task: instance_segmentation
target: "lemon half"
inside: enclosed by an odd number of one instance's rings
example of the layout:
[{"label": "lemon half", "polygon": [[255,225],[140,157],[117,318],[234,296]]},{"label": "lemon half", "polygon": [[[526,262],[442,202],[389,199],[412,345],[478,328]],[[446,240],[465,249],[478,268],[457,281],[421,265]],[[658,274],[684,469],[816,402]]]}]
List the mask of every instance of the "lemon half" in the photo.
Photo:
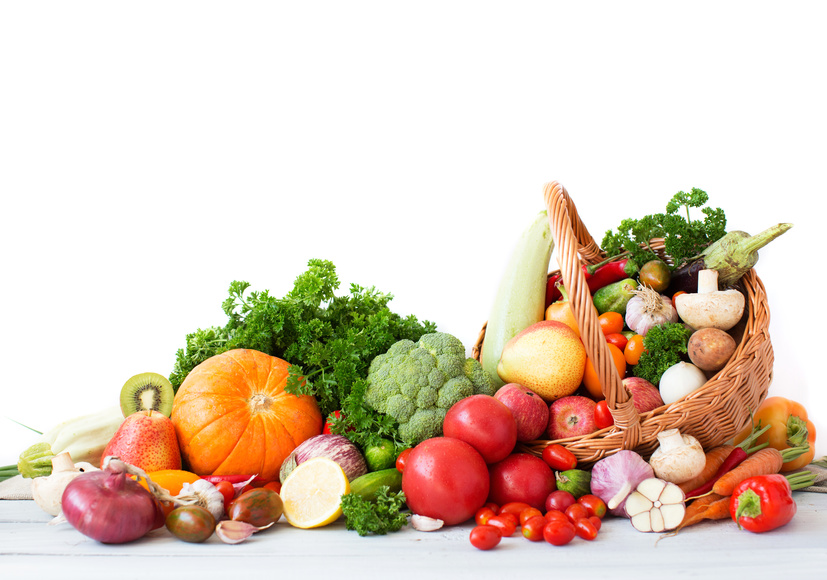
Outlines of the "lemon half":
[{"label": "lemon half", "polygon": [[288,523],[299,528],[313,528],[327,525],[337,520],[342,515],[341,496],[350,492],[350,485],[343,469],[333,460],[323,457],[315,457],[297,466],[283,483],[280,494],[284,505],[284,516]]}]

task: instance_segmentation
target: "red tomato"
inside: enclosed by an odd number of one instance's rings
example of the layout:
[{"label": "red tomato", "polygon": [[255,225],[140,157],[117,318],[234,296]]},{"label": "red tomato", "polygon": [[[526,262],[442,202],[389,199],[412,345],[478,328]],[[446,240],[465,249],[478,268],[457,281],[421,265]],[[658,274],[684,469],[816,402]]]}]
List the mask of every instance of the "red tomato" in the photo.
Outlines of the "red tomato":
[{"label": "red tomato", "polygon": [[556,519],[547,523],[543,530],[543,536],[546,542],[556,546],[561,546],[569,543],[575,537],[576,533],[574,525],[569,521],[558,520]]},{"label": "red tomato", "polygon": [[503,518],[511,522],[516,528],[520,523],[518,514],[511,512],[504,512],[496,515],[496,517]]},{"label": "red tomato", "polygon": [[564,513],[573,523],[580,519],[590,517],[588,511],[582,504],[576,503],[567,508]]},{"label": "red tomato", "polygon": [[553,469],[559,471],[563,471],[576,468],[577,460],[573,453],[560,444],[553,444],[545,447],[542,452],[542,459]]},{"label": "red tomato", "polygon": [[590,516],[595,516],[601,519],[607,514],[607,505],[602,499],[592,494],[585,494],[577,499],[577,502],[583,505],[587,510]]},{"label": "red tomato", "polygon": [[614,420],[608,407],[607,401],[605,399],[597,402],[594,411],[594,418],[597,429],[601,429],[612,426],[614,424]]},{"label": "red tomato", "polygon": [[614,344],[616,346],[622,351],[624,350],[626,345],[628,341],[627,337],[621,333],[612,333],[605,336],[606,341],[610,344]]},{"label": "red tomato", "polygon": [[535,515],[530,517],[522,524],[521,529],[522,535],[530,541],[539,541],[544,540],[543,531],[548,521],[541,515]]},{"label": "red tomato", "polygon": [[490,518],[496,515],[496,512],[489,507],[483,505],[475,514],[475,522],[479,525],[485,525]]},{"label": "red tomato", "polygon": [[547,511],[554,510],[564,512],[570,506],[576,503],[576,498],[570,492],[563,490],[555,490],[547,496],[544,507]]},{"label": "red tomato", "polygon": [[408,458],[412,452],[413,448],[409,448],[402,451],[397,458],[395,464],[397,470],[401,473],[404,471],[405,465]]},{"label": "red tomato", "polygon": [[591,516],[588,518],[590,522],[591,521],[598,533],[602,526],[602,519],[596,516]]},{"label": "red tomato", "polygon": [[489,518],[486,525],[492,526],[498,529],[502,537],[508,537],[514,534],[517,527],[513,517],[509,517],[508,513],[503,515],[499,515]]},{"label": "red tomato", "polygon": [[555,475],[551,468],[541,459],[528,453],[514,453],[498,463],[489,466],[490,478],[490,492],[489,499],[501,505],[515,501],[524,502],[538,509],[543,509],[547,495],[556,489]]},{"label": "red tomato", "polygon": [[598,533],[597,529],[591,521],[587,518],[581,518],[574,523],[575,531],[577,536],[583,539],[590,541],[595,539]]},{"label": "red tomato", "polygon": [[517,441],[517,426],[513,414],[504,404],[492,396],[480,394],[463,398],[448,410],[443,421],[443,436],[459,439],[469,444],[477,450],[489,465],[505,459],[513,450]]},{"label": "red tomato", "polygon": [[411,512],[441,520],[447,525],[456,525],[472,518],[478,509],[483,506],[488,497],[490,484],[487,465],[480,454],[470,445],[460,440],[448,437],[436,437],[422,442],[414,448],[407,460],[402,475],[402,489]]},{"label": "red tomato", "polygon": [[500,542],[502,537],[499,531],[496,527],[487,525],[480,525],[473,528],[470,533],[470,543],[475,547],[481,550],[489,550],[497,546]]}]

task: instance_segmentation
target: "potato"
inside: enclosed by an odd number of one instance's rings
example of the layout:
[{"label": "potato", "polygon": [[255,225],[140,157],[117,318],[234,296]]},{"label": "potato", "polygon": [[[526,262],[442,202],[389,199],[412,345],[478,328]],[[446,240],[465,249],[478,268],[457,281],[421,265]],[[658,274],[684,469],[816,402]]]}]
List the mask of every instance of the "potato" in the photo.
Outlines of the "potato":
[{"label": "potato", "polygon": [[688,342],[688,355],[693,364],[704,371],[718,371],[726,364],[733,354],[736,348],[735,340],[725,331],[710,327],[695,331],[691,336]]}]

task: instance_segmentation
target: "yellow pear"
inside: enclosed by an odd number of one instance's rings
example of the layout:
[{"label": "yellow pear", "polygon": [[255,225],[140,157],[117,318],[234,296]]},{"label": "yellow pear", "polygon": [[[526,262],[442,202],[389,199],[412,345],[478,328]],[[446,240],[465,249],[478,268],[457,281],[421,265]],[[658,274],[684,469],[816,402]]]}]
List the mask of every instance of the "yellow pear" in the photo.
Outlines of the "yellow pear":
[{"label": "yellow pear", "polygon": [[582,382],[587,356],[583,344],[575,332],[568,326],[560,322],[545,320],[531,325],[511,339],[504,347],[497,369],[500,378],[507,383],[517,383],[533,391],[548,402],[570,395],[576,391]]}]

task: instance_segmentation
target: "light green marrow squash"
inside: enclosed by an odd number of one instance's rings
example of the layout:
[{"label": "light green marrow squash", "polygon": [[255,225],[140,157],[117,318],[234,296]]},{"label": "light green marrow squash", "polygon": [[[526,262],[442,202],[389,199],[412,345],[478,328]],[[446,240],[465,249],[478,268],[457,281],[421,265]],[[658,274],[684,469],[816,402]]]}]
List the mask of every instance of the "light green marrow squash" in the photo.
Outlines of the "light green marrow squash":
[{"label": "light green marrow squash", "polygon": [[480,358],[483,367],[495,383],[496,389],[504,384],[496,370],[505,344],[525,328],[544,319],[546,286],[551,255],[554,246],[547,211],[541,211],[521,236],[514,249],[503,275],[488,320]]}]

